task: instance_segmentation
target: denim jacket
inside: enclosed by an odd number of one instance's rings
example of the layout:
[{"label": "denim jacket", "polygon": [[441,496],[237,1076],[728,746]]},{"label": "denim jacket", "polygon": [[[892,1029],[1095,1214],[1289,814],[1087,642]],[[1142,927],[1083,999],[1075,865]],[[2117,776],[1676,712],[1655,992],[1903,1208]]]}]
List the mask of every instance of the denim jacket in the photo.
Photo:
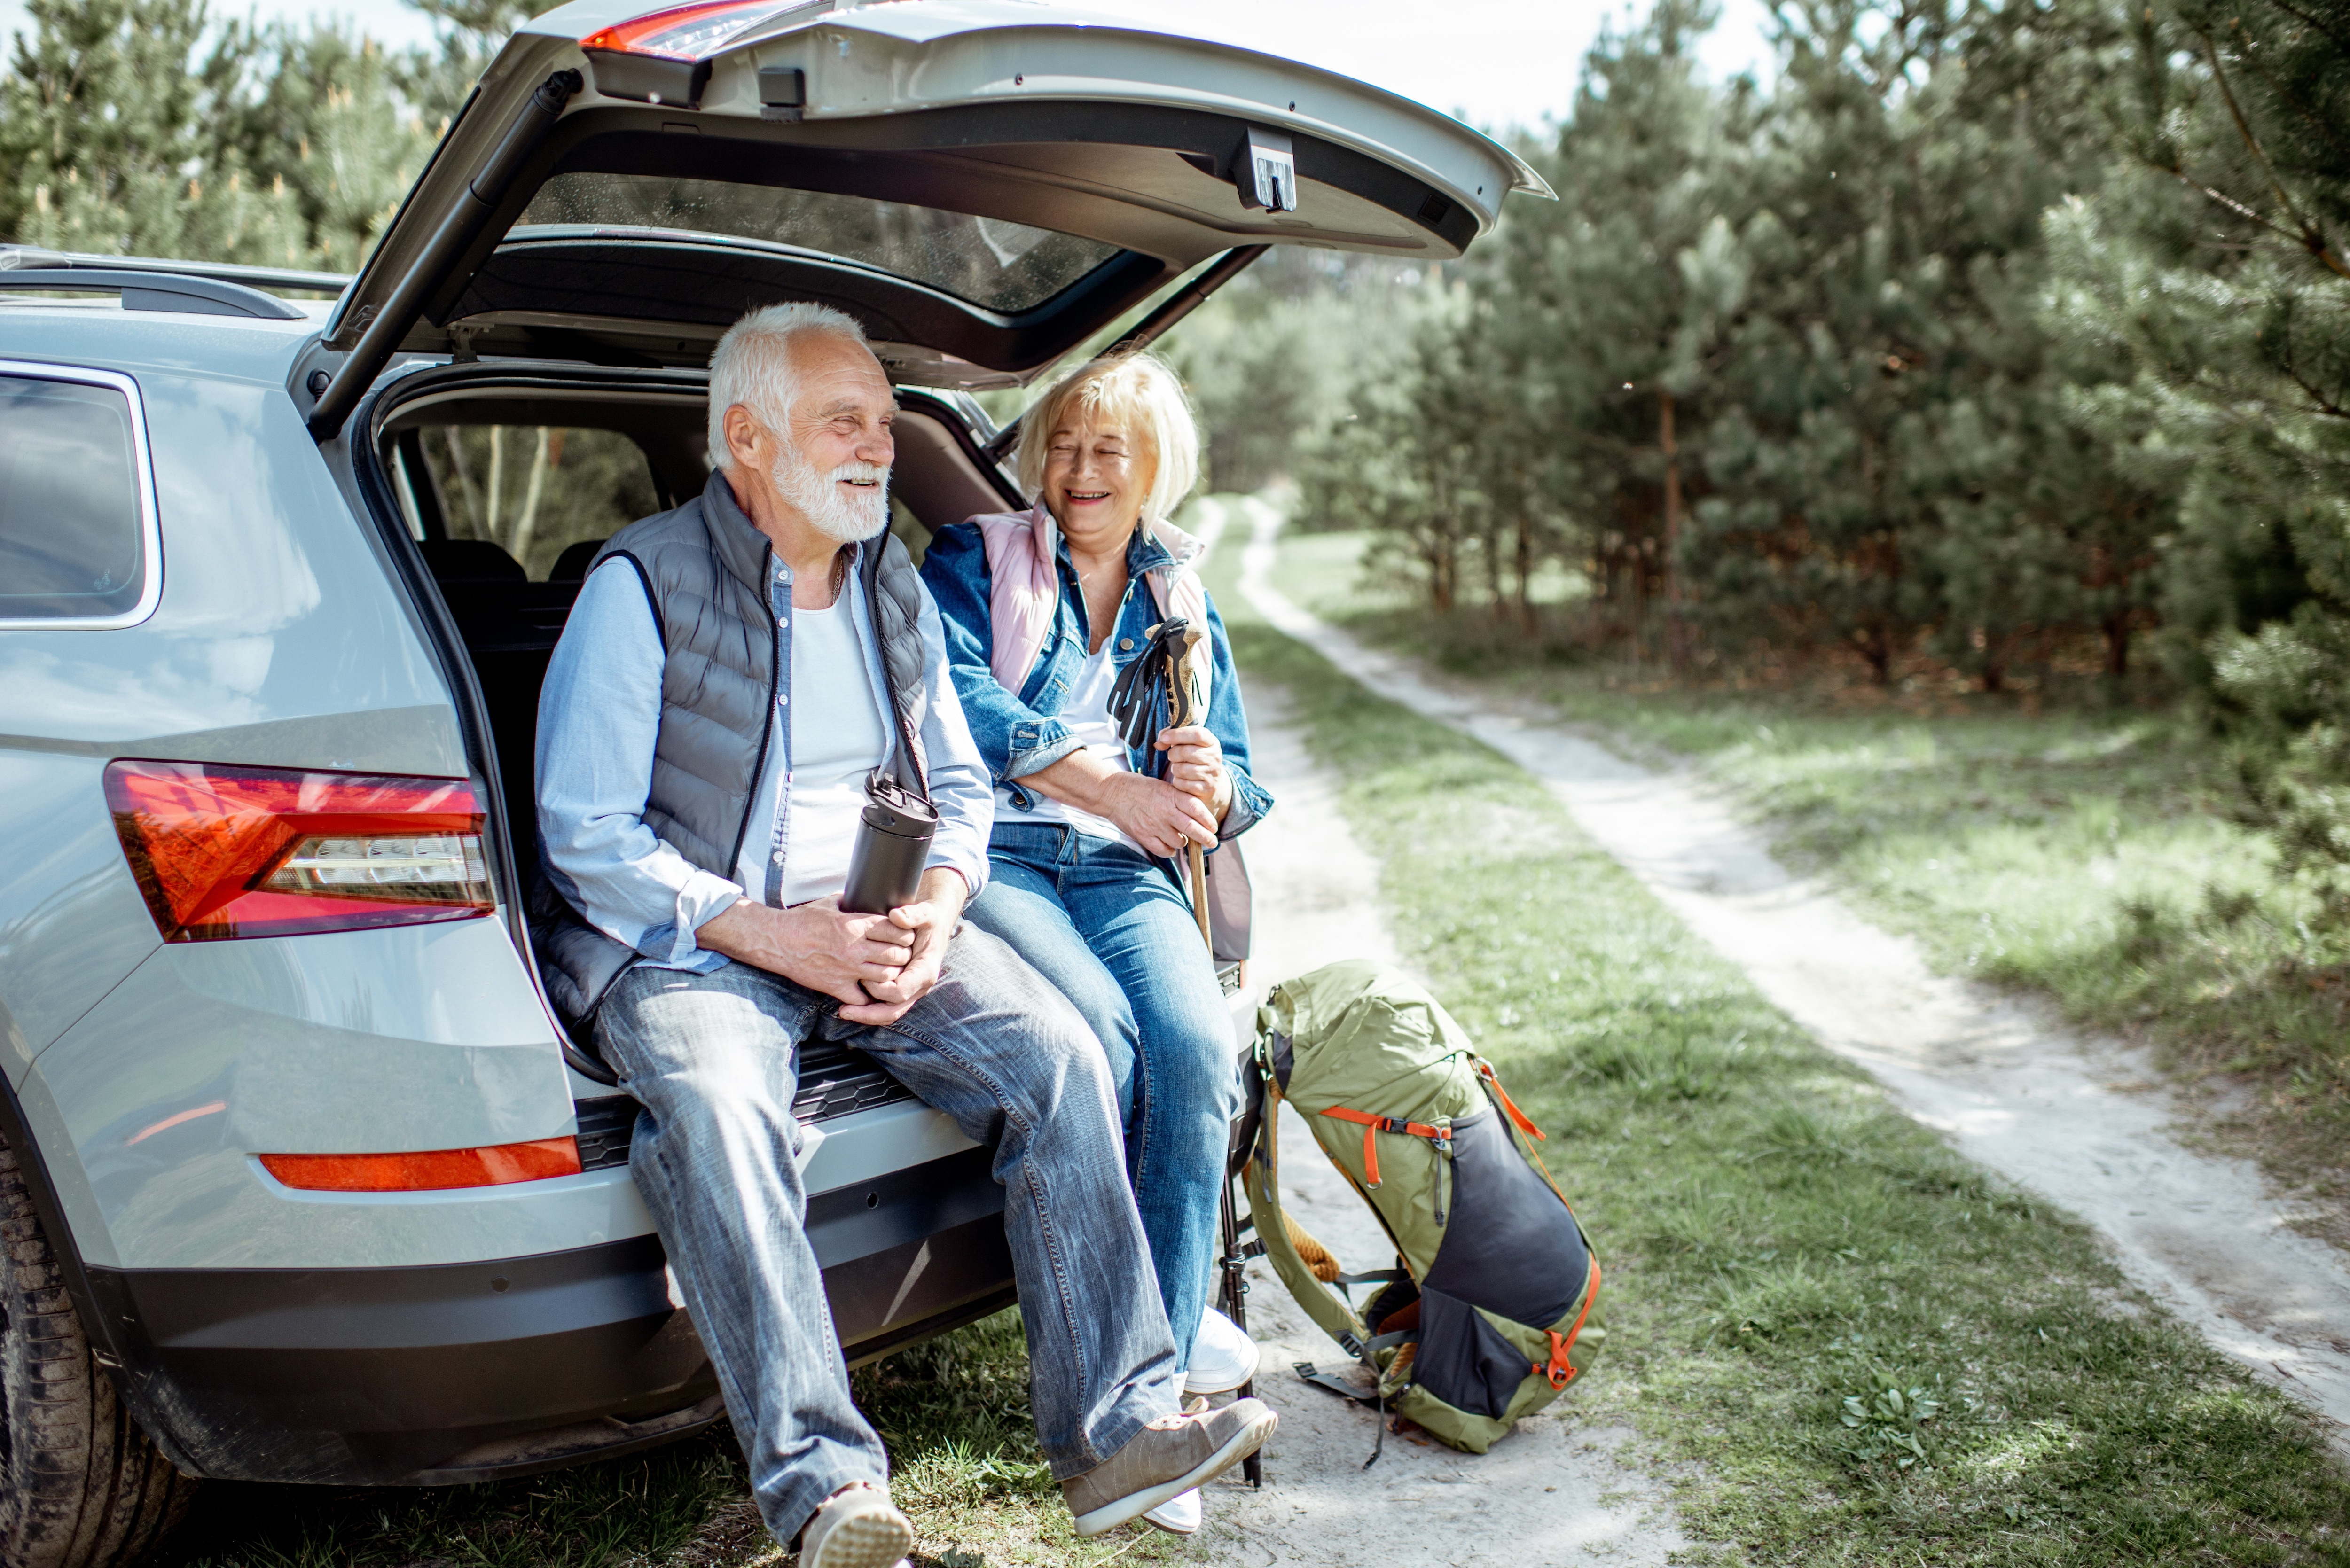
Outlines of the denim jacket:
[{"label": "denim jacket", "polygon": [[[1017,694],[1006,690],[992,673],[991,575],[979,526],[965,522],[940,529],[931,541],[920,572],[941,614],[950,667],[971,732],[997,785],[1019,809],[1028,809],[1035,796],[1018,782],[1079,749],[1080,743],[1058,717],[1064,700],[1087,655],[1088,633],[1084,599],[1065,538],[1057,550],[1060,598],[1046,641]],[[1250,774],[1247,718],[1224,625],[1209,600],[1211,670],[1207,727],[1219,742],[1232,784],[1232,797],[1219,838],[1235,838],[1270,810],[1274,799]],[[1108,647],[1114,667],[1122,671],[1148,643],[1147,629],[1160,618],[1144,574],[1173,561],[1165,546],[1139,529],[1128,551],[1129,587]],[[1165,753],[1128,748],[1128,763],[1137,774],[1163,776]]]}]

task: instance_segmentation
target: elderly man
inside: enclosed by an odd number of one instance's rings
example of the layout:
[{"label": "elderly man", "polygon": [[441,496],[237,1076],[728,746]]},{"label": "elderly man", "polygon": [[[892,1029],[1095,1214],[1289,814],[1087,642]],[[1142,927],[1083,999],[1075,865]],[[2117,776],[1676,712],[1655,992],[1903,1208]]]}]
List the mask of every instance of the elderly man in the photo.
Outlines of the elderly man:
[{"label": "elderly man", "polygon": [[[853,1406],[817,1264],[806,1238],[793,1102],[795,1049],[811,1036],[854,1042],[974,1138],[993,1143],[1029,1343],[1036,1427],[1081,1534],[1100,1534],[1217,1474],[1261,1445],[1275,1422],[1260,1403],[1179,1414],[1180,1375],[1124,1168],[1105,1055],[1074,1009],[999,940],[959,921],[986,876],[992,788],[959,709],[936,609],[887,527],[894,393],[857,324],[837,311],[802,303],[754,311],[723,335],[711,362],[710,447],[717,470],[698,500],[622,530],[592,566],[543,688],[538,748],[539,828],[553,893],[543,942],[559,1009],[593,1023],[600,1050],[642,1107],[630,1163],[719,1376],[766,1524],[782,1542],[802,1532],[803,1568],[889,1568],[911,1547],[911,1526],[889,1501],[883,1445]],[[868,775],[887,764],[924,772],[941,821],[917,897],[879,917],[839,908]]]}]

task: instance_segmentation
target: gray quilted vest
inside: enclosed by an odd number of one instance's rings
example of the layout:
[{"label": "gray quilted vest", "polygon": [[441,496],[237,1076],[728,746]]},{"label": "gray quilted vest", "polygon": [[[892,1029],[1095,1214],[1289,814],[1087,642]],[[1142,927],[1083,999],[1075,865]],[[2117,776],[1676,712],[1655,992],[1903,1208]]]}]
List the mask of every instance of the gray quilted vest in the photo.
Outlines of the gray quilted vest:
[{"label": "gray quilted vest", "polygon": [[[662,704],[644,822],[692,865],[730,880],[749,827],[757,777],[770,741],[785,671],[765,586],[771,575],[772,545],[742,511],[723,474],[713,472],[700,498],[622,529],[598,553],[589,571],[618,556],[633,567],[648,596],[664,648]],[[897,734],[888,770],[919,790],[927,774],[920,736],[929,709],[917,575],[904,546],[886,533],[858,546],[857,577],[879,637]],[[639,954],[587,924],[547,875],[534,894],[533,933],[550,999],[566,1023],[583,1039],[604,994]]]}]

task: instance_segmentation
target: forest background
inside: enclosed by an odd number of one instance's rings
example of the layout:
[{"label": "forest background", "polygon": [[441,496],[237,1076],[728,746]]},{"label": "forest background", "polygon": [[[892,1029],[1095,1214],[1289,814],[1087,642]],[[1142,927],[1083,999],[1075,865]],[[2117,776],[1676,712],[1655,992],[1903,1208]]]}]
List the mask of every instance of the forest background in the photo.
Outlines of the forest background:
[{"label": "forest background", "polygon": [[[2102,1022],[2293,991],[2295,1012],[2193,1025],[2225,1064],[2274,1056],[2350,1117],[2350,6],[2330,0],[1779,0],[1768,70],[1712,80],[1697,52],[1715,16],[1707,0],[1663,0],[1558,69],[1560,118],[1518,143],[1559,199],[1513,201],[1498,233],[1463,262],[1437,267],[1322,252],[1278,252],[1240,276],[1166,343],[1203,407],[1216,490],[1285,490],[1293,526],[1346,533],[1421,648],[1638,699],[1635,725],[1698,693],[1757,694],[1914,713],[2151,715],[2174,761],[2164,810],[2233,816],[2250,837],[2212,842],[2236,880],[2182,873],[2174,912],[2204,946],[2170,988],[2079,1009]],[[492,52],[532,6],[509,0],[408,0],[435,21],[437,47],[386,49],[346,26],[255,25],[185,0],[29,0],[0,85],[0,237],[46,246],[351,271],[366,254]],[[2164,912],[2120,889],[2097,915],[2114,940],[2073,965],[2085,976],[2158,970]],[[1849,836],[1885,791],[1875,782],[1816,806]],[[2161,815],[2116,796],[2121,821]],[[2145,727],[2109,731],[2146,755]],[[1972,922],[1939,905],[1924,925]]]}]

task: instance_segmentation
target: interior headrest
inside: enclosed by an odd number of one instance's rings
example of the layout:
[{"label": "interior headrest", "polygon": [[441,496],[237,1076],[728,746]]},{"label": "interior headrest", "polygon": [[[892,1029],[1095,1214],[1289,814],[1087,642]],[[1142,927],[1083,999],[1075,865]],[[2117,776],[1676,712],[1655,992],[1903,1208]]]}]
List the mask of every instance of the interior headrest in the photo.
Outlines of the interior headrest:
[{"label": "interior headrest", "polygon": [[420,546],[430,570],[437,580],[498,580],[520,582],[528,580],[525,569],[506,550],[493,541],[467,539],[423,540]]},{"label": "interior headrest", "polygon": [[601,538],[577,542],[566,547],[558,556],[550,573],[549,581],[583,581],[592,559],[606,542]]}]

